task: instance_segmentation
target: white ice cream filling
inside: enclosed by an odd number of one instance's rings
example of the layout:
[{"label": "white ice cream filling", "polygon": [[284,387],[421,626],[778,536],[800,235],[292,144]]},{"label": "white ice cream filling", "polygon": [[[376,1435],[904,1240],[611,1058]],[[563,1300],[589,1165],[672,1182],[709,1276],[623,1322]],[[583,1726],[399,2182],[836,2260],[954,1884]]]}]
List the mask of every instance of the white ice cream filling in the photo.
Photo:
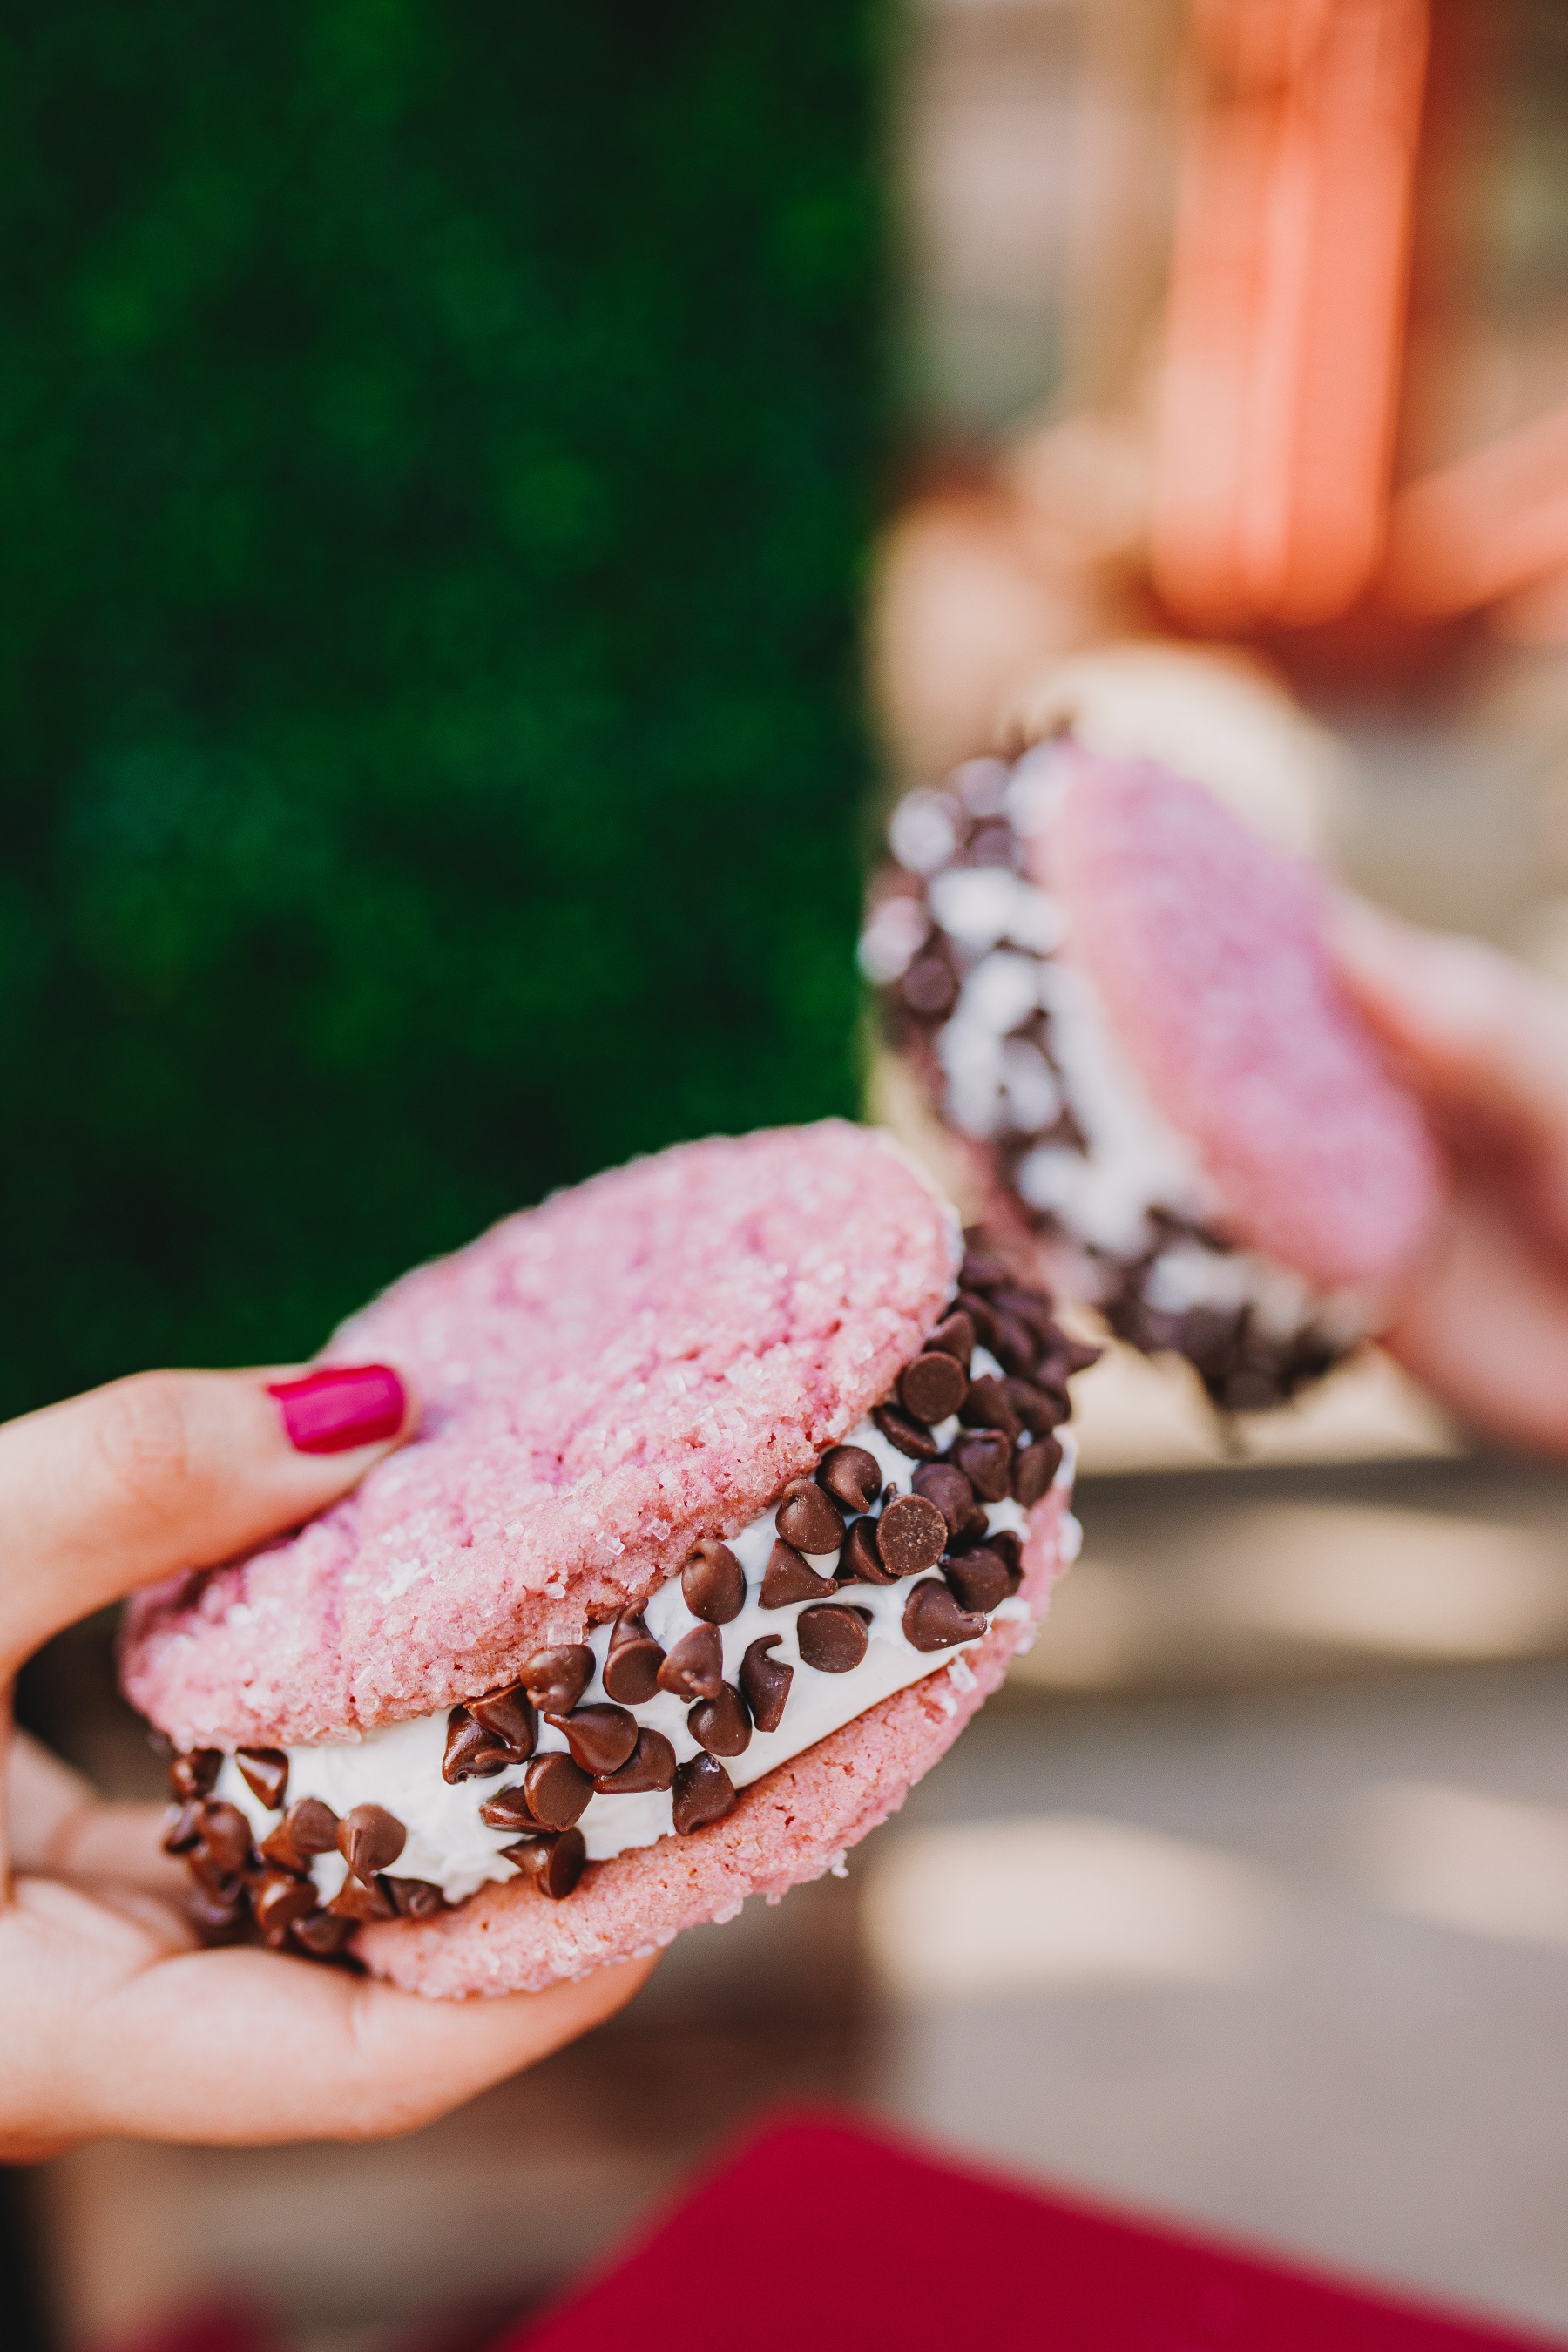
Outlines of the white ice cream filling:
[{"label": "white ice cream filling", "polygon": [[[395,1874],[430,1881],[456,1903],[487,1882],[510,1879],[518,1867],[502,1851],[519,1833],[488,1827],[479,1809],[504,1790],[521,1785],[521,1764],[492,1778],[447,1782],[442,1777],[449,1710],[443,1708],[346,1742],[289,1748],[286,1802],[318,1797],[341,1816],[370,1801],[394,1813],[408,1833]],[[901,1617],[914,1579],[882,1587],[857,1582],[837,1597],[870,1616],[867,1651],[859,1665],[840,1675],[819,1671],[801,1659],[795,1627],[805,1603],[763,1609],[761,1584],[775,1540],[775,1506],[728,1540],[746,1575],[744,1607],[720,1633],[725,1681],[736,1685],[744,1651],[758,1637],[777,1636],[769,1659],[795,1670],[778,1729],[754,1729],[742,1754],[720,1759],[737,1790],[752,1783],[898,1691],[962,1658],[973,1642],[930,1652],[916,1650],[905,1636]],[[593,1796],[578,1822],[591,1861],[650,1844],[673,1832],[670,1791]],[[642,1612],[650,1634],[667,1652],[701,1622],[687,1608],[679,1574],[654,1591]],[[703,1751],[687,1725],[688,1703],[664,1692],[627,1711],[670,1740],[679,1765]],[[843,1440],[875,1455],[884,1481],[907,1493],[916,1464],[894,1448],[868,1417]],[[246,1812],[258,1842],[278,1823],[228,1757],[216,1791]],[[606,1622],[584,1636],[596,1661],[595,1676],[578,1704],[606,1700],[602,1674],[613,1627]],[[984,1506],[988,1532],[1026,1532],[1027,1514],[1010,1499]],[[348,1872],[336,1853],[315,1859],[311,1871],[324,1903],[337,1894]],[[1069,1490],[1077,1451],[1071,1433],[1056,1432],[1064,1452],[1053,1485]],[[535,1754],[568,1749],[564,1735],[542,1718]],[[986,1623],[1029,1618],[1026,1601],[1004,1599]],[[1002,1370],[984,1349],[974,1349],[973,1376]],[[931,1433],[944,1450],[958,1429],[952,1419]],[[807,1558],[819,1573],[831,1574],[836,1554]]]}]

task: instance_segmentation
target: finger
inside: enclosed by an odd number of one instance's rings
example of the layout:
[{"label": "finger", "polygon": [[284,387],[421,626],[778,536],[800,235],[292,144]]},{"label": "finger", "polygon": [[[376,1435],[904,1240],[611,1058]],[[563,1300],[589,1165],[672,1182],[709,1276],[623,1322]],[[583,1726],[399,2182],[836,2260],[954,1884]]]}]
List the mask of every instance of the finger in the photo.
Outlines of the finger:
[{"label": "finger", "polygon": [[[189,1894],[190,1879],[184,1864],[163,1849],[168,1808],[153,1805],[100,1802],[93,1799],[58,1825],[44,1857],[33,1866],[60,1878],[149,1890],[178,1905]],[[27,1866],[18,1855],[16,1867]]]},{"label": "finger", "polygon": [[16,1733],[10,1746],[6,1780],[8,1849],[15,1866],[25,1869],[52,1868],[51,1855],[67,1833],[70,1822],[93,1805],[93,1793],[89,1783],[26,1734]]},{"label": "finger", "polygon": [[1568,1454],[1568,1269],[1537,1246],[1488,1182],[1461,1180],[1444,1241],[1413,1288],[1398,1320],[1381,1340],[1412,1374],[1429,1385],[1468,1426],[1513,1447]]},{"label": "finger", "polygon": [[135,1376],[0,1426],[0,1673],[13,1668],[52,1633],[136,1587],[169,1573],[212,1565],[321,1511],[410,1433],[417,1411],[406,1382],[386,1367],[333,1367],[298,1376],[286,1371],[160,1372]]},{"label": "finger", "polygon": [[1374,1030],[1400,1059],[1412,1083],[1438,1110],[1481,1118],[1492,1138],[1514,1137],[1568,1158],[1568,994],[1500,951],[1476,940],[1422,931],[1345,893],[1336,901],[1331,944],[1339,976]]},{"label": "finger", "polygon": [[15,1735],[5,1759],[8,1851],[12,1865],[18,1870],[88,1877],[117,1877],[126,1882],[178,1893],[185,1874],[161,1848],[163,1809],[153,1806],[100,1804],[89,1782],[25,1733]]},{"label": "finger", "polygon": [[22,1880],[13,1907],[0,1917],[0,2010],[8,2022],[0,2059],[0,2114],[11,2120],[11,2154],[31,2155],[90,2136],[115,2134],[212,2144],[245,2144],[300,2138],[358,2139],[412,2130],[555,2049],[618,2010],[645,1981],[653,1961],[630,1961],[542,1992],[462,2002],[429,2001],[369,1979],[249,1948],[167,1955],[150,1932],[53,1882]]}]

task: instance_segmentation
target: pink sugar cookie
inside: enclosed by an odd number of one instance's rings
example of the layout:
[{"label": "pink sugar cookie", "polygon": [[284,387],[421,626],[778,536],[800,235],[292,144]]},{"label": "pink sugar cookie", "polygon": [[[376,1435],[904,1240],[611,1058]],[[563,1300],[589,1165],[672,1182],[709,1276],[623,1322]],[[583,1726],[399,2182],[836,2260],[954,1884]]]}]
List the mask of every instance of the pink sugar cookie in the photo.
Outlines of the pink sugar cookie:
[{"label": "pink sugar cookie", "polygon": [[1409,1265],[1430,1234],[1442,1198],[1437,1160],[1415,1104],[1385,1076],[1372,1043],[1333,980],[1324,949],[1322,893],[1315,874],[1265,844],[1206,792],[1151,764],[1114,762],[1079,753],[1058,814],[1029,845],[1037,878],[1059,898],[1067,915],[1069,954],[1090,973],[1118,1038],[1160,1109],[1194,1145],[1235,1237],[1328,1288],[1389,1283]]},{"label": "pink sugar cookie", "polygon": [[665,1581],[700,1536],[731,1534],[753,1518],[885,1394],[952,1292],[960,1256],[955,1220],[895,1146],[875,1131],[831,1122],[691,1144],[631,1163],[505,1221],[467,1248],[409,1274],[334,1334],[324,1360],[387,1360],[410,1374],[425,1404],[420,1434],[305,1531],[207,1575],[171,1580],[130,1602],[121,1654],[127,1695],[182,1748],[320,1742],[427,1713],[506,1682],[541,1644],[569,1642]]}]

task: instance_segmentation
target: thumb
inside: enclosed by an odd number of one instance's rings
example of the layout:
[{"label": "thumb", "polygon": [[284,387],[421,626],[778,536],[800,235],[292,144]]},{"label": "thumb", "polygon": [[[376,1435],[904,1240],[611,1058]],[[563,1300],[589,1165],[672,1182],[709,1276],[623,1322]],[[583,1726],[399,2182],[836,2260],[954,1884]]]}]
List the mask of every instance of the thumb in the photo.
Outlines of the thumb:
[{"label": "thumb", "polygon": [[214,1565],[302,1522],[341,1496],[411,1433],[418,1412],[407,1383],[389,1366],[330,1366],[310,1370],[161,1371],[134,1376],[0,1426],[0,1677],[11,1672],[47,1637],[81,1616],[163,1575]]}]

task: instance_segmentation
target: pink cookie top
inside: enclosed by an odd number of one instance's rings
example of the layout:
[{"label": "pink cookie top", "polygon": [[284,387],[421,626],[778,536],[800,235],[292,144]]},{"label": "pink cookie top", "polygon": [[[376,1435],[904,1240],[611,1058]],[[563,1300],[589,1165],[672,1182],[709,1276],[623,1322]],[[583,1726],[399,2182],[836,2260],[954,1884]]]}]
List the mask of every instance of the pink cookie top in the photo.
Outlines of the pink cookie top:
[{"label": "pink cookie top", "polygon": [[1371,1040],[1334,982],[1322,942],[1322,894],[1315,874],[1266,845],[1205,792],[1153,766],[1097,760],[1082,756],[1058,814],[1035,845],[1044,880],[1065,905],[1071,952],[1095,981],[1113,1026],[1159,1109],[1194,1143],[1236,1238],[1330,1288],[1388,1280],[1408,1265],[1429,1234],[1442,1197],[1438,1162],[1416,1105],[1384,1073]]},{"label": "pink cookie top", "polygon": [[833,1122],[683,1146],[602,1176],[502,1223],[466,1249],[410,1274],[333,1335],[327,1360],[388,1360],[411,1374],[425,1402],[421,1434],[303,1532],[212,1573],[166,1582],[131,1603],[121,1662],[128,1695],[182,1746],[318,1742],[428,1712],[507,1681],[542,1643],[571,1640],[674,1573],[698,1536],[737,1533],[885,1395],[952,1292],[960,1252],[955,1221],[894,1146],[873,1131]]}]

